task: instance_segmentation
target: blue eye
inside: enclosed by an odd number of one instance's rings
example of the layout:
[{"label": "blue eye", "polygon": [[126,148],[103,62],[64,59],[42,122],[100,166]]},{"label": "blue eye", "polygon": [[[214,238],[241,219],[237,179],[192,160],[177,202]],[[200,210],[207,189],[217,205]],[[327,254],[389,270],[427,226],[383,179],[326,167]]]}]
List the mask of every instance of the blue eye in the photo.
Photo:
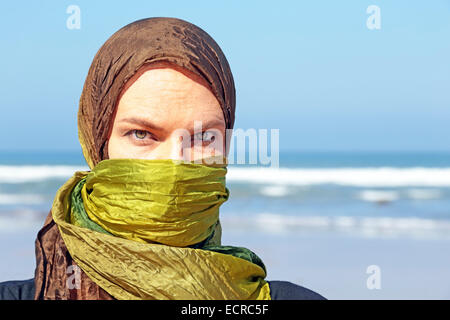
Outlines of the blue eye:
[{"label": "blue eye", "polygon": [[194,139],[198,140],[202,140],[202,141],[207,143],[210,142],[214,141],[215,137],[212,131],[204,131],[206,132],[202,132],[196,133]]},{"label": "blue eye", "polygon": [[215,137],[213,133],[210,131],[205,131],[203,135],[203,141],[211,142],[214,141]]}]

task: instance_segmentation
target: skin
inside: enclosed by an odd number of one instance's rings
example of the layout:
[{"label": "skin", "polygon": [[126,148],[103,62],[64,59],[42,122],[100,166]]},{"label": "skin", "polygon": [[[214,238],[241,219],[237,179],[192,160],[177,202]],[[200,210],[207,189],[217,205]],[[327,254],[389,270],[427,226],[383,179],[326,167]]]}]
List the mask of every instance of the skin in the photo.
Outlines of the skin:
[{"label": "skin", "polygon": [[[108,150],[109,158],[157,159],[196,160],[209,156],[217,156],[224,155],[225,145],[225,122],[222,109],[219,102],[204,79],[177,65],[165,62],[158,62],[141,68],[126,84],[120,95],[108,144]],[[194,121],[201,121],[201,130],[195,127]],[[141,122],[148,122],[148,125],[134,121],[127,121],[127,119],[136,119]]]}]

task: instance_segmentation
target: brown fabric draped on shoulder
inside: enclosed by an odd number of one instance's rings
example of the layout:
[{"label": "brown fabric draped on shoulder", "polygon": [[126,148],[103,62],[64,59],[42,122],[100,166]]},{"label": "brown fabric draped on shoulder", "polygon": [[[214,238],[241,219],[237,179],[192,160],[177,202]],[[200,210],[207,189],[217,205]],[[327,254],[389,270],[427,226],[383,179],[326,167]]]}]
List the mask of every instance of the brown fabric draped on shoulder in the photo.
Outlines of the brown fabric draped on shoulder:
[{"label": "brown fabric draped on shoulder", "polygon": [[108,159],[107,143],[112,127],[111,119],[113,119],[118,97],[124,85],[143,65],[154,62],[164,61],[173,63],[198,75],[208,83],[219,102],[222,108],[227,129],[233,128],[236,102],[234,80],[228,62],[218,44],[204,31],[198,27],[186,21],[174,18],[158,18],[141,19],[124,27],[111,36],[99,50],[94,59],[88,73],[81,96],[78,117],[78,125],[79,139],[82,146],[84,155],[91,169],[101,160]]},{"label": "brown fabric draped on shoulder", "polygon": [[[119,97],[127,81],[145,65],[156,62],[169,62],[200,76],[216,96],[222,108],[227,129],[233,129],[236,99],[234,81],[227,59],[214,39],[200,28],[186,21],[176,18],[156,17],[139,20],[125,26],[112,35],[101,47],[94,58],[85,81],[79,104],[78,119],[78,136],[86,162],[91,169],[100,161],[108,158],[108,141]],[[52,218],[51,210],[42,228],[38,233],[36,241],[35,299],[114,299],[110,295],[91,280],[80,270],[80,289],[70,289],[67,285],[74,270],[68,267],[75,265]]]},{"label": "brown fabric draped on shoulder", "polygon": [[[78,271],[75,271],[77,266],[71,257],[65,245],[57,227],[52,219],[51,210],[47,217],[43,227],[39,232],[35,243],[36,257],[35,284],[35,300],[114,300],[114,298],[96,284],[78,267]],[[79,271],[79,284],[77,287],[75,281],[74,274]],[[73,268],[68,267],[73,266]]]}]

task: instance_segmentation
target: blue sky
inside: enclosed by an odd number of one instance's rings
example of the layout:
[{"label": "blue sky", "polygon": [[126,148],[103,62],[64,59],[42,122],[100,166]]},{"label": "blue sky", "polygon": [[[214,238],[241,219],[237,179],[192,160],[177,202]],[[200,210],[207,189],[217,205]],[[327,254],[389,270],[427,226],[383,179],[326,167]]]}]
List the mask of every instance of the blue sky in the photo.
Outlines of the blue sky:
[{"label": "blue sky", "polygon": [[[420,1],[282,1],[79,1],[18,1],[2,3],[2,49],[0,53],[2,76],[0,80],[0,150],[79,150],[76,117],[83,82],[95,53],[108,37],[123,26],[137,19],[154,16],[166,16],[182,18],[200,26],[218,42],[228,58],[235,78],[237,93],[236,128],[280,128],[280,149],[300,150],[385,151],[450,151],[450,0]],[[369,30],[366,26],[368,5],[378,5],[381,10],[381,30]],[[78,5],[81,10],[81,30],[66,29],[68,5]]]}]

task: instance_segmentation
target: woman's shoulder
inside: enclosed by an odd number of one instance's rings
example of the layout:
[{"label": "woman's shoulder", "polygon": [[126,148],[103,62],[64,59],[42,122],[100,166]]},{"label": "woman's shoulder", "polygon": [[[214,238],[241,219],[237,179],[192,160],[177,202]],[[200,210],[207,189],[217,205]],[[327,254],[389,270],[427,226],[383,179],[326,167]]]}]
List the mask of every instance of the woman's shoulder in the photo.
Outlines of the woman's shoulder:
[{"label": "woman's shoulder", "polygon": [[311,290],[293,283],[286,281],[280,281],[276,280],[274,281],[268,281],[270,290],[270,295],[272,300],[327,300],[323,296]]},{"label": "woman's shoulder", "polygon": [[0,283],[0,300],[34,300],[35,287],[34,278],[33,279],[14,281],[8,281]]}]

